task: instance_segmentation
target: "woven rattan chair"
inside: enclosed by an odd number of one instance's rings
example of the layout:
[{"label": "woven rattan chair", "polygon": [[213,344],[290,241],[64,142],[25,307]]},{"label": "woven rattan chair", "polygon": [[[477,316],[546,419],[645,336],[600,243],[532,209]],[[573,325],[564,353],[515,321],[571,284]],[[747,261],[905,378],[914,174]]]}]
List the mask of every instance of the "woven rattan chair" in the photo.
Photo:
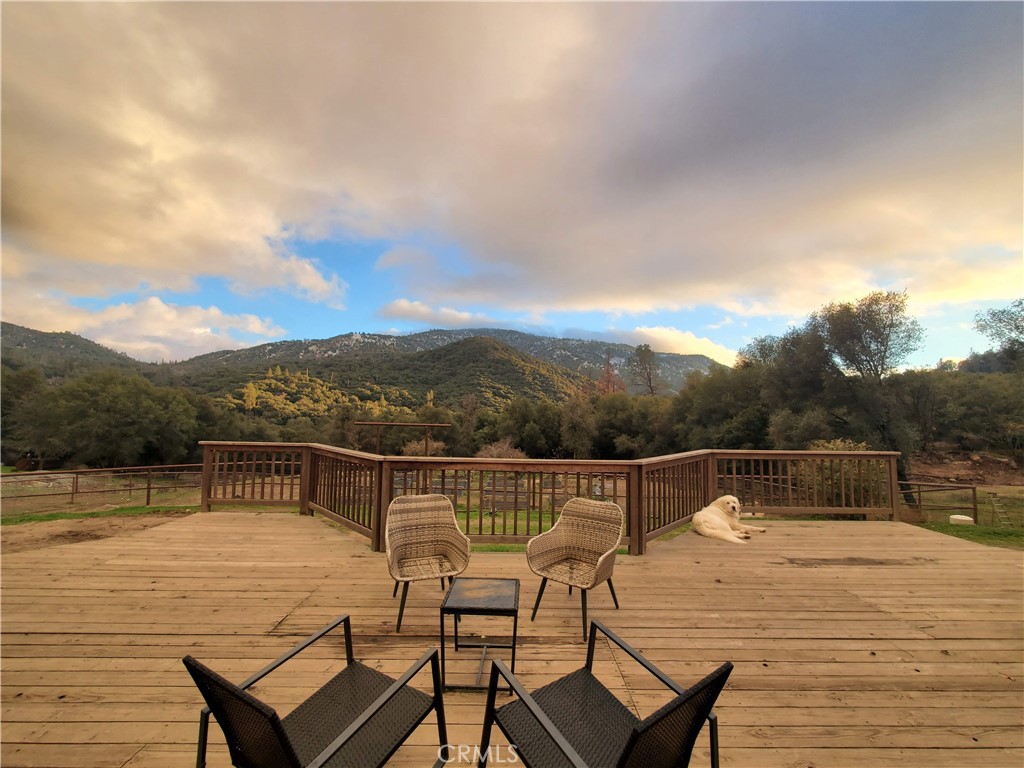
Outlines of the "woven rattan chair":
[{"label": "woven rattan chair", "polygon": [[[687,690],[681,687],[600,622],[594,621],[591,626],[586,666],[529,694],[500,659],[492,662],[480,749],[479,768],[487,766],[491,726],[497,724],[515,749],[517,760],[531,768],[613,768],[687,768],[698,735],[706,720],[710,726],[711,766],[719,767],[717,721],[713,707],[732,669],[729,661]],[[597,629],[677,695],[645,719],[638,718],[611,693],[592,673]],[[512,687],[518,699],[495,709],[499,677]]]},{"label": "woven rattan chair", "polygon": [[611,578],[623,525],[623,511],[614,503],[574,497],[565,504],[558,520],[552,528],[530,540],[527,547],[527,559],[531,570],[542,578],[530,621],[535,619],[548,579],[568,585],[570,594],[574,586],[581,590],[583,636],[585,641],[587,629],[587,591],[607,580],[615,607],[619,607]]},{"label": "woven rattan chair", "polygon": [[[298,768],[382,766],[433,709],[436,714],[439,742],[438,767],[447,759],[447,737],[438,650],[427,651],[398,681],[353,659],[350,619],[345,614],[237,686],[188,655],[182,660],[208,704],[200,714],[197,768],[205,767],[209,719],[211,711],[224,733],[233,765],[239,768]],[[247,691],[249,687],[339,626],[343,623],[347,663],[344,669],[284,718]],[[429,695],[411,686],[409,681],[430,663],[434,695]]]},{"label": "woven rattan chair", "polygon": [[402,594],[395,632],[400,632],[410,582],[435,578],[440,579],[443,591],[445,577],[450,582],[467,568],[470,555],[470,540],[459,528],[451,502],[446,496],[438,494],[397,496],[389,505],[385,527],[385,538],[387,561],[390,574],[395,581],[393,597],[397,594],[398,586],[402,584]]}]

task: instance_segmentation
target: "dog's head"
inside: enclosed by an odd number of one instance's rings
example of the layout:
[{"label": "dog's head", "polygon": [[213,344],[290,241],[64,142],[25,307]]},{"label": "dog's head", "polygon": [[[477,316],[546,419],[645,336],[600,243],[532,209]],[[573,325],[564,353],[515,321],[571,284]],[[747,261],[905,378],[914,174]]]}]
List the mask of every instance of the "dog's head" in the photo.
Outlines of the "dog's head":
[{"label": "dog's head", "polygon": [[725,495],[715,500],[713,504],[725,513],[734,518],[739,518],[741,507],[740,501],[737,497],[730,495]]}]

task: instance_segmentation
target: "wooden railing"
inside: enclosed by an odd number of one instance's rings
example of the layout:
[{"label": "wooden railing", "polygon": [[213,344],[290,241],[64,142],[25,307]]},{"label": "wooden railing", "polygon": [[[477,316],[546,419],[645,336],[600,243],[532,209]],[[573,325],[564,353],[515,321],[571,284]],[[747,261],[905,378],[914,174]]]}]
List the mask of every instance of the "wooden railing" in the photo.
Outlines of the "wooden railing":
[{"label": "wooden railing", "polygon": [[688,522],[694,513],[721,494],[735,494],[747,508],[775,515],[838,515],[894,518],[896,499],[896,452],[845,452],[699,451],[634,461],[493,460],[489,459],[381,456],[316,444],[284,443],[237,443],[204,441],[202,501],[204,511],[214,504],[253,503],[297,506],[305,514],[320,513],[369,537],[375,550],[382,550],[386,509],[395,496],[438,492],[451,498],[461,526],[476,542],[523,543],[554,524],[564,503],[575,495],[614,501],[626,512],[623,539],[631,554],[643,554],[648,542]]}]

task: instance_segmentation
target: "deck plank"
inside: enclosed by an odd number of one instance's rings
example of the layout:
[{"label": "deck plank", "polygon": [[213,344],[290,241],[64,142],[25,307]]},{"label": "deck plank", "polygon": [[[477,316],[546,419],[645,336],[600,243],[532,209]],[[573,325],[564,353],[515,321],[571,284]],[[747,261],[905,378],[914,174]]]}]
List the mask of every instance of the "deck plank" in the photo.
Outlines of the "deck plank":
[{"label": "deck plank", "polygon": [[[783,521],[742,547],[687,534],[652,544],[646,557],[618,559],[614,579],[622,608],[614,610],[607,590],[598,587],[589,598],[590,616],[603,620],[684,685],[728,659],[737,666],[719,702],[723,766],[766,768],[794,766],[1018,766],[1024,764],[1024,562],[1020,552],[988,548],[899,523]],[[393,632],[397,606],[382,554],[370,552],[364,538],[321,520],[283,513],[212,512],[184,518],[133,534],[4,555],[0,585],[2,608],[0,714],[3,724],[0,764],[7,768],[160,768],[192,763],[200,698],[179,660],[189,652],[230,677],[244,677],[343,611],[352,614],[357,657],[397,676],[427,648],[437,645],[440,584],[420,583],[411,588],[401,635]],[[466,576],[516,576],[522,583],[517,673],[531,689],[582,665],[584,655],[578,597],[551,585],[535,622],[528,621],[538,583],[521,553],[474,553]],[[284,714],[341,665],[342,643],[332,637],[260,685],[260,694]],[[643,716],[664,702],[665,692],[604,643],[598,651],[597,674]],[[476,747],[484,694],[458,691],[445,696],[451,742]],[[428,765],[435,758],[435,730],[425,724],[391,761],[398,766]],[[476,659],[459,655],[448,674],[466,680],[475,675]],[[228,765],[223,740],[214,728],[209,766]],[[508,633],[507,623],[479,620],[469,628],[499,637]],[[694,764],[706,763],[706,733],[698,743]]]}]

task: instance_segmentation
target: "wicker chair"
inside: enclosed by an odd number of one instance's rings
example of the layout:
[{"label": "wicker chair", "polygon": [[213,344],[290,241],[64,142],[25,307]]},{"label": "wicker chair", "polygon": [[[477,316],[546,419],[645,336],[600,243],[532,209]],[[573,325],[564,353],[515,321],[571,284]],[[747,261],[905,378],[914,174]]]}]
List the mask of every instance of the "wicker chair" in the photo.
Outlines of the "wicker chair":
[{"label": "wicker chair", "polygon": [[548,579],[568,585],[570,594],[574,586],[581,590],[583,638],[587,638],[587,591],[606,580],[615,606],[619,607],[611,578],[623,525],[623,511],[614,503],[574,497],[564,505],[560,517],[552,528],[530,540],[527,547],[527,559],[531,570],[542,578],[530,621],[535,619]]},{"label": "wicker chair", "polygon": [[[439,738],[438,767],[447,760],[448,744],[438,653],[437,649],[425,653],[398,681],[353,659],[350,619],[345,614],[237,686],[188,655],[182,660],[207,703],[200,715],[197,768],[205,767],[209,719],[211,711],[225,735],[232,763],[239,768],[299,768],[383,765],[431,711],[435,710]],[[283,719],[271,708],[245,690],[335,628],[343,623],[347,663],[344,669]],[[408,683],[430,662],[434,696],[427,695]]]},{"label": "wicker chair", "polygon": [[[705,721],[710,724],[711,768],[719,767],[717,719],[713,707],[732,669],[729,661],[687,690],[681,687],[600,622],[594,621],[591,626],[586,666],[529,694],[500,659],[492,662],[480,749],[479,768],[484,768],[488,762],[491,726],[496,722],[515,749],[517,759],[529,768],[582,768],[604,766],[623,768],[684,768],[688,766],[697,737]],[[677,695],[649,716],[641,719],[619,701],[592,673],[597,629]],[[512,687],[518,699],[495,709],[499,676]]]},{"label": "wicker chair", "polygon": [[397,594],[398,586],[402,584],[402,594],[395,632],[400,632],[410,582],[436,578],[440,579],[443,591],[445,577],[451,583],[468,565],[470,554],[470,540],[459,528],[451,501],[443,494],[398,496],[390,503],[385,526],[385,538],[387,561],[390,574],[395,581],[393,597]]}]

